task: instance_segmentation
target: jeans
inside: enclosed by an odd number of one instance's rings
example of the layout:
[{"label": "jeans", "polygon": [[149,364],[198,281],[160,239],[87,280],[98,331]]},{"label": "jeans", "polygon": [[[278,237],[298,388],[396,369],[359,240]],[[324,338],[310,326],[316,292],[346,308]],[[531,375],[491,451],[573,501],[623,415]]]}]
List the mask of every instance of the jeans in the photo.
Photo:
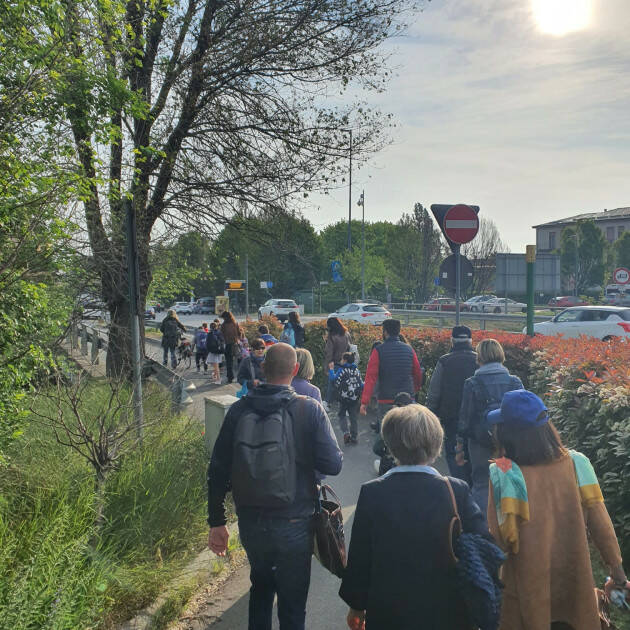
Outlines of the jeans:
[{"label": "jeans", "polygon": [[206,360],[208,355],[207,349],[202,351],[196,351],[195,356],[196,367],[199,371],[201,363],[203,365],[205,373],[207,370],[207,364]]},{"label": "jeans", "polygon": [[305,624],[306,604],[310,582],[311,564],[314,531],[312,518],[300,519],[282,519],[262,516],[239,518],[239,526],[240,538],[249,560],[251,586],[250,590],[248,630],[271,630],[274,595],[277,595],[280,630],[304,630]]},{"label": "jeans", "polygon": [[226,368],[228,384],[229,383],[233,382],[234,378],[233,357],[234,359],[234,348],[235,344],[231,343],[226,343],[225,346],[225,352],[224,352]]},{"label": "jeans", "polygon": [[[335,392],[334,381],[328,378],[327,383],[326,392],[324,400],[329,404],[335,401]],[[340,367],[339,364],[335,364],[334,368],[335,370]],[[325,373],[328,373],[327,368]]]},{"label": "jeans", "polygon": [[492,456],[492,448],[483,445],[472,439],[468,439],[468,444],[469,458],[472,471],[472,494],[473,498],[480,508],[483,514],[487,514],[489,490],[489,461]]},{"label": "jeans", "polygon": [[168,361],[168,354],[170,350],[171,357],[171,364],[173,369],[177,367],[176,346],[171,347],[165,346],[163,348],[163,364],[166,365]]},{"label": "jeans", "polygon": [[[338,415],[341,431],[345,434],[350,433],[352,438],[356,439],[358,432],[358,422],[357,422],[359,406],[359,400],[354,401],[341,398],[340,403],[340,407]],[[350,423],[350,431],[348,431],[348,416]]]},{"label": "jeans", "polygon": [[456,441],[456,436],[446,434],[444,441],[444,452],[448,467],[450,476],[464,480],[472,488],[472,483],[470,457],[465,446],[464,454],[467,461],[463,466],[459,466],[456,462],[456,455],[455,451]]}]

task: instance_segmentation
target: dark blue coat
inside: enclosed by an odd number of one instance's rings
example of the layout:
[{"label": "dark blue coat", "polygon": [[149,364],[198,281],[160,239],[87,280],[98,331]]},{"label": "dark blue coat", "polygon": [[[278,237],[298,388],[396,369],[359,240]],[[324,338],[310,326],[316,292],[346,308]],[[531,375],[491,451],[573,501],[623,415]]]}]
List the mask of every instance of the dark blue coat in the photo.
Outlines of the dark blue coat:
[{"label": "dark blue coat", "polygon": [[[348,566],[340,590],[340,595],[349,606],[358,610],[367,610],[365,630],[468,630],[471,626],[467,619],[463,602],[457,588],[455,571],[449,559],[448,532],[452,509],[447,486],[441,478],[423,472],[401,472],[388,475],[366,483],[362,486],[356,509],[350,542]],[[467,484],[459,479],[449,478],[452,486],[465,531],[489,536],[483,515],[472,499]]]}]

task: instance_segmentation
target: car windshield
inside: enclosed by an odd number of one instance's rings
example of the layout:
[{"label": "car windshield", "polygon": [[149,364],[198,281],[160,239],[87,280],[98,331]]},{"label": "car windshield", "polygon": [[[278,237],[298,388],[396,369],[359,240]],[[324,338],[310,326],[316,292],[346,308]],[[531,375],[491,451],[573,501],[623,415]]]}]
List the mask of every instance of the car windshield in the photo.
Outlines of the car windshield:
[{"label": "car windshield", "polygon": [[363,310],[367,312],[386,312],[385,308],[379,305],[368,305],[363,307]]},{"label": "car windshield", "polygon": [[295,302],[287,300],[281,300],[277,302],[277,305],[280,307],[293,307],[295,304]]},{"label": "car windshield", "polygon": [[627,321],[630,321],[630,309],[624,309],[626,310],[618,311],[617,313],[621,318]]}]

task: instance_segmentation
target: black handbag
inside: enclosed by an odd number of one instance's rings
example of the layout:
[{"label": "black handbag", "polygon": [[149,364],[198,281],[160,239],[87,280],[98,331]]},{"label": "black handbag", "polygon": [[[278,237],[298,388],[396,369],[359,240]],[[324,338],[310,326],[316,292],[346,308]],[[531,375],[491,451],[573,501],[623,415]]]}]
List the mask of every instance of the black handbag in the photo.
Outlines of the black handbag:
[{"label": "black handbag", "polygon": [[341,502],[329,485],[322,485],[319,490],[318,507],[315,514],[314,554],[323,567],[338,577],[342,577],[347,563],[347,559]]}]

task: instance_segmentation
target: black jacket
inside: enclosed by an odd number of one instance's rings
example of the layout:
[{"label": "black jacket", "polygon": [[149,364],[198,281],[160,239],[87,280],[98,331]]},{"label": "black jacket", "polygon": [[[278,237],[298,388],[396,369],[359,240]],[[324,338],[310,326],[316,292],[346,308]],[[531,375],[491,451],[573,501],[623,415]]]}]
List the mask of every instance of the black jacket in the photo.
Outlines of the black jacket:
[{"label": "black jacket", "polygon": [[262,368],[262,360],[256,361],[253,356],[250,355],[242,360],[239,366],[237,377],[237,381],[242,385],[243,383],[247,382],[248,391],[254,389],[254,385],[253,380],[256,379],[262,382],[264,380],[264,376]]},{"label": "black jacket", "polygon": [[162,322],[160,326],[160,330],[163,334],[161,347],[176,348],[179,339],[180,329],[183,333],[187,332],[185,326],[177,319],[171,316],[167,316]]},{"label": "black jacket", "polygon": [[474,374],[477,367],[477,356],[469,343],[455,343],[451,352],[442,356],[438,361],[430,382],[426,405],[430,409],[439,417],[448,435],[453,437],[457,430],[457,423],[462,399],[462,395],[465,381]]},{"label": "black jacket", "polygon": [[[243,508],[236,504],[237,516],[255,516],[261,514],[282,518],[304,518],[314,514],[316,502],[316,493],[314,489],[315,471],[328,475],[336,475],[341,471],[343,455],[339,447],[329,419],[320,403],[309,397],[299,397],[305,400],[293,403],[291,409],[295,409],[298,415],[302,409],[304,416],[295,415],[295,420],[303,423],[302,431],[305,438],[301,444],[296,440],[297,462],[311,461],[314,465],[309,469],[298,464],[296,499],[292,505],[278,509],[266,510],[251,507]],[[262,415],[266,415],[279,407],[286,399],[296,396],[294,390],[289,386],[262,384],[230,407],[221,428],[214,447],[207,474],[208,488],[208,523],[213,527],[226,524],[224,498],[230,487],[234,432],[241,413],[249,405]]]},{"label": "black jacket", "polygon": [[[352,608],[366,611],[366,630],[467,630],[471,627],[467,620],[463,602],[458,592],[454,570],[449,562],[448,532],[452,511],[447,487],[442,478],[421,472],[391,473],[362,485],[356,509],[349,549],[348,566],[338,594]],[[449,477],[465,531],[489,536],[485,520],[479,508],[473,501],[466,482]]]}]

